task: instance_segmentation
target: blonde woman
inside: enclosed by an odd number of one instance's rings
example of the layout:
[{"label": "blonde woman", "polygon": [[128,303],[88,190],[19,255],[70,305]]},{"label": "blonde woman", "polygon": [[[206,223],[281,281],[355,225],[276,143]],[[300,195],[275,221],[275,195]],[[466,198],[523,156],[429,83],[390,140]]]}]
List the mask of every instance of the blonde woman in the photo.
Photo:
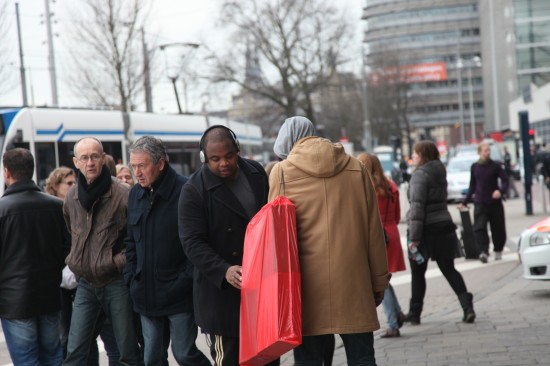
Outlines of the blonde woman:
[{"label": "blonde woman", "polygon": [[61,199],[64,199],[69,189],[76,181],[76,176],[75,172],[71,169],[62,165],[61,167],[57,168],[51,172],[46,181],[45,187],[45,191],[49,194],[57,197]]},{"label": "blonde woman", "polygon": [[134,179],[131,170],[126,166],[122,164],[117,164],[116,167],[116,178],[127,184],[131,187],[135,184]]},{"label": "blonde woman", "polygon": [[[406,268],[400,237],[397,226],[400,220],[400,208],[399,191],[395,183],[384,175],[384,172],[378,157],[372,154],[362,153],[357,157],[367,168],[371,176],[373,184],[376,190],[380,216],[384,229],[387,234],[386,252],[387,254],[388,268],[391,273],[405,270]],[[390,283],[385,291],[382,303],[387,319],[388,327],[385,333],[380,336],[386,338],[400,337],[400,333],[399,329],[403,325],[405,317],[402,311],[394,291]]]}]

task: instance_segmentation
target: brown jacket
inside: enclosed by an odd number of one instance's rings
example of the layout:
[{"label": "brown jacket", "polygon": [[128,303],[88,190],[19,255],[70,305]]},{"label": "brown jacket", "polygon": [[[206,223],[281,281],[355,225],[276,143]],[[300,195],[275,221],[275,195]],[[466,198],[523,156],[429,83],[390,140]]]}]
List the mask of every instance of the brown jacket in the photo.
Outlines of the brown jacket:
[{"label": "brown jacket", "polygon": [[302,301],[303,335],[340,334],[370,332],[380,328],[373,292],[382,292],[388,285],[391,275],[388,270],[384,237],[378,210],[377,198],[368,173],[358,160],[346,154],[341,144],[333,144],[328,140],[316,137],[308,137],[297,141],[287,159],[277,164],[270,173],[270,201],[281,195],[287,196],[296,206],[298,242],[302,280]]},{"label": "brown jacket", "polygon": [[85,279],[94,287],[100,287],[122,277],[122,272],[125,262],[123,241],[126,234],[127,222],[127,209],[129,190],[128,186],[113,178],[110,189],[93,205],[92,209],[88,214],[79,202],[77,185],[73,186],[68,192],[63,209],[66,224],[71,234],[72,242],[71,250],[66,259],[66,263],[74,274]]}]

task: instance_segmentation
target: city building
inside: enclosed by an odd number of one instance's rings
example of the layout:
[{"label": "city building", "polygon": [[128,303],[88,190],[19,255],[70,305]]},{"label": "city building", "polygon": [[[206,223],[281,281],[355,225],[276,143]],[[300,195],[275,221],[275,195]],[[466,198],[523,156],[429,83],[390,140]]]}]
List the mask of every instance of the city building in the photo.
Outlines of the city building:
[{"label": "city building", "polygon": [[365,62],[367,73],[380,75],[380,70],[396,70],[396,65],[392,60],[397,59],[400,72],[406,74],[409,119],[415,129],[425,129],[420,134],[436,135],[447,140],[453,145],[473,137],[478,139],[492,132],[516,130],[515,116],[509,116],[509,104],[520,96],[529,94],[533,87],[540,87],[550,81],[550,0],[367,0],[363,15],[365,22]]},{"label": "city building", "polygon": [[407,85],[406,91],[408,120],[414,129],[423,129],[429,137],[433,129],[444,129],[443,135],[453,144],[467,141],[473,137],[477,138],[484,129],[485,118],[484,111],[481,49],[479,8],[477,0],[368,0],[364,9],[365,31],[364,35],[365,51],[364,60],[370,81],[372,75],[391,75],[400,74]]}]

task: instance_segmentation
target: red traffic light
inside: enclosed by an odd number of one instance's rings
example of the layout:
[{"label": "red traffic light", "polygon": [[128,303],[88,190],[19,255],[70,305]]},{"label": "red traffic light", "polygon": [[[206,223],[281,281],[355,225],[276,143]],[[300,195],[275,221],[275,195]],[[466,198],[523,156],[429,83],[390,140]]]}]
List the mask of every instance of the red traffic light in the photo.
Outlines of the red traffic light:
[{"label": "red traffic light", "polygon": [[530,136],[534,136],[535,134],[535,133],[534,129],[529,129],[528,131],[528,135]]}]

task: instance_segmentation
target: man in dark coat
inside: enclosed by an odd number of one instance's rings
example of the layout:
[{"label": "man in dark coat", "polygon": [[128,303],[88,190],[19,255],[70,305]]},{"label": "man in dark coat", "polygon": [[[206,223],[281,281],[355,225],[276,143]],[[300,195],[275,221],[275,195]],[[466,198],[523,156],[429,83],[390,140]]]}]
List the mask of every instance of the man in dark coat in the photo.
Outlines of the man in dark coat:
[{"label": "man in dark coat", "polygon": [[474,201],[474,232],[479,251],[479,258],[482,263],[487,263],[489,251],[489,238],[486,225],[490,224],[491,230],[491,236],[494,247],[495,260],[502,260],[502,253],[506,240],[506,232],[504,207],[502,201],[508,189],[508,176],[505,171],[503,164],[491,159],[491,153],[489,144],[482,142],[478,147],[479,161],[472,165],[471,170],[470,183],[468,193],[460,207],[466,207],[469,202]]},{"label": "man in dark coat", "polygon": [[178,201],[181,190],[187,179],[177,173],[168,163],[168,158],[162,140],[149,136],[143,136],[130,147],[130,161],[137,183],[131,190],[128,203],[128,233],[125,241],[126,247],[126,264],[124,272],[125,280],[129,287],[135,310],[140,314],[144,339],[144,357],[145,365],[160,365],[163,358],[163,352],[168,346],[169,339],[164,339],[165,326],[169,326],[173,354],[179,365],[208,366],[212,364],[197,347],[195,343],[198,331],[193,314],[192,287],[193,266],[184,254],[178,234]]},{"label": "man in dark coat", "polygon": [[[235,133],[225,126],[215,125],[206,130],[200,143],[202,167],[189,178],[181,193],[179,204],[179,230],[184,250],[194,265],[194,305],[197,324],[211,336],[211,354],[217,366],[239,366],[239,317],[244,237],[248,222],[267,201],[269,187],[266,173],[262,166],[257,162],[239,157],[239,146]],[[279,364],[278,359],[272,364]]]},{"label": "man in dark coat", "polygon": [[59,335],[60,287],[62,270],[64,265],[63,245],[67,236],[62,210],[63,201],[40,191],[40,189],[32,180],[34,165],[33,157],[29,150],[18,148],[6,151],[3,157],[4,178],[8,187],[0,200],[0,315],[2,327],[12,362],[16,365],[60,365],[62,361],[62,350]]}]

